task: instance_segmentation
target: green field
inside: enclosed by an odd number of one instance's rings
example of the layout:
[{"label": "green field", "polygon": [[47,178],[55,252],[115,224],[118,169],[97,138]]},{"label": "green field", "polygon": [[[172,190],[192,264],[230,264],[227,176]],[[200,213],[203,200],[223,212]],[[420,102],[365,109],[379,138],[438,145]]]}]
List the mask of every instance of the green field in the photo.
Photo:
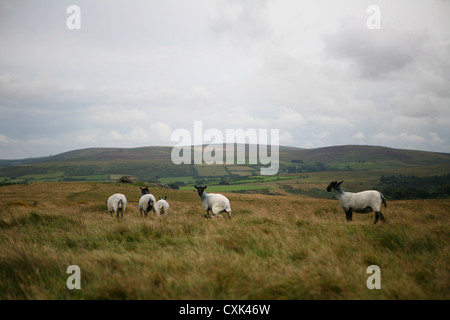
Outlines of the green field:
[{"label": "green field", "polygon": [[[0,187],[0,300],[17,299],[193,299],[197,300],[224,299],[383,299],[387,300],[410,299],[450,299],[450,230],[449,200],[391,201],[383,212],[388,221],[373,226],[373,214],[354,214],[354,222],[348,223],[336,200],[315,199],[293,194],[281,196],[227,193],[233,212],[231,218],[203,219],[204,211],[197,193],[192,191],[157,189],[150,190],[156,197],[167,195],[170,206],[168,217],[141,217],[138,210],[139,186],[128,184],[77,182],[54,182]],[[129,202],[124,219],[109,216],[105,203],[106,197],[117,192],[125,193]],[[69,276],[66,271],[69,265],[78,265],[81,271],[81,290],[69,290],[65,284]],[[378,265],[381,273],[381,289],[369,290],[366,285],[367,267]],[[311,181],[320,178],[311,176]]]},{"label": "green field", "polygon": [[228,171],[226,170],[226,166],[220,165],[195,165],[194,167],[200,177],[215,177],[226,176],[228,175]]}]

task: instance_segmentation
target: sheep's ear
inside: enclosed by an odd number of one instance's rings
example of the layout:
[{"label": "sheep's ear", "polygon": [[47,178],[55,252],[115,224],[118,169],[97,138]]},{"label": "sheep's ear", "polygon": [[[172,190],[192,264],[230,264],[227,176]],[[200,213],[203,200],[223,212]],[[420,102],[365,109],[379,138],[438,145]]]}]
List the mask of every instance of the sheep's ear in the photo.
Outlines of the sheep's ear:
[{"label": "sheep's ear", "polygon": [[345,181],[342,181],[337,184],[340,185]]},{"label": "sheep's ear", "polygon": [[202,189],[206,189],[208,187],[206,186]]},{"label": "sheep's ear", "polygon": [[197,189],[199,188],[195,185],[193,186]]},{"label": "sheep's ear", "polygon": [[166,197],[165,195],[164,200],[167,200],[167,196]]}]

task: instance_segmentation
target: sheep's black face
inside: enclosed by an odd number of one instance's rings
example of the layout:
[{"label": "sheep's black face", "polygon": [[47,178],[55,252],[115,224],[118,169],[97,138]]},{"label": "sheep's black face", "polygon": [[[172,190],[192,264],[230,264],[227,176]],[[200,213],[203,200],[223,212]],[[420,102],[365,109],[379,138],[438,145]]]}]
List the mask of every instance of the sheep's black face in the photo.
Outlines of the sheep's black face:
[{"label": "sheep's black face", "polygon": [[332,192],[330,191],[336,186],[337,182],[338,181],[334,181],[332,182],[328,185],[327,190],[328,192]]},{"label": "sheep's black face", "polygon": [[334,182],[331,182],[327,188],[327,191],[330,192],[334,189],[333,188],[339,191],[340,187],[340,185],[344,182],[342,181],[338,183],[337,181],[332,181]]},{"label": "sheep's black face", "polygon": [[149,190],[148,187],[142,188],[141,186],[140,190],[141,188],[142,195],[149,194]]},{"label": "sheep's black face", "polygon": [[199,196],[202,197],[203,194],[205,189],[208,187],[206,186],[199,186],[201,187],[194,186],[197,190]]}]

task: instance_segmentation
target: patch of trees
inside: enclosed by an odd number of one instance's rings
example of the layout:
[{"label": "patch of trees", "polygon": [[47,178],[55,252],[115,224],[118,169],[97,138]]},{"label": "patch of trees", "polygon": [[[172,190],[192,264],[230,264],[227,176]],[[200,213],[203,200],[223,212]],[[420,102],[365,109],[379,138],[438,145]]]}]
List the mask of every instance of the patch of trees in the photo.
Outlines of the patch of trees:
[{"label": "patch of trees", "polygon": [[186,184],[185,182],[181,181],[177,181],[169,183],[168,182],[168,186],[172,189],[179,189],[180,186],[185,186]]},{"label": "patch of trees", "polygon": [[305,163],[301,160],[299,160],[293,159],[295,160],[291,160],[292,165],[289,165],[285,167],[286,171],[289,173],[316,172],[325,171],[328,169],[324,163],[320,162],[309,163]]},{"label": "patch of trees", "polygon": [[388,199],[399,200],[422,199],[450,198],[450,174],[430,176],[420,177],[413,175],[401,175],[384,176],[383,174],[380,178],[380,182],[376,188],[384,194]]},{"label": "patch of trees", "polygon": [[4,180],[0,182],[0,186],[4,186],[20,184],[27,184],[29,183],[28,179],[27,181],[10,181]]}]

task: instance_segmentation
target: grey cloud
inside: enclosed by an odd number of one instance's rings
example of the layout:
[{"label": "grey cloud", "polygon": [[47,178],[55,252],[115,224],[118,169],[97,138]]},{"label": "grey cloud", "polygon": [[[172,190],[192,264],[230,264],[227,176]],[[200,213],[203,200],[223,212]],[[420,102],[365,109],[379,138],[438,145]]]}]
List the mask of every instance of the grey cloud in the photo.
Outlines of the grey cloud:
[{"label": "grey cloud", "polygon": [[324,36],[325,50],[330,56],[347,60],[355,64],[359,74],[362,78],[376,79],[403,70],[416,61],[418,57],[424,54],[424,48],[428,39],[426,32],[420,31],[414,34],[408,31],[393,30],[391,29],[369,30],[362,21],[350,19],[344,22],[338,32]]},{"label": "grey cloud", "polygon": [[247,45],[254,42],[255,40],[267,38],[267,36],[271,34],[272,30],[270,25],[267,20],[268,14],[267,1],[250,0],[248,1],[233,1],[223,2],[217,11],[216,16],[211,22],[211,30],[218,35],[225,35],[229,36],[234,40],[242,41],[242,44]]},{"label": "grey cloud", "polygon": [[449,8],[442,2],[405,1],[393,2],[380,0],[384,17],[382,30],[367,30],[365,5],[360,0],[311,2],[265,0],[183,1],[76,1],[82,12],[82,30],[70,31],[65,27],[66,9],[73,2],[44,0],[37,3],[33,1],[0,1],[0,158],[31,155],[36,156],[93,146],[109,146],[170,145],[170,130],[178,128],[192,129],[194,120],[202,120],[205,128],[224,130],[228,128],[280,128],[280,143],[303,147],[319,147],[329,145],[355,143],[413,147],[427,150],[450,151],[450,66],[449,21],[442,11]]}]

